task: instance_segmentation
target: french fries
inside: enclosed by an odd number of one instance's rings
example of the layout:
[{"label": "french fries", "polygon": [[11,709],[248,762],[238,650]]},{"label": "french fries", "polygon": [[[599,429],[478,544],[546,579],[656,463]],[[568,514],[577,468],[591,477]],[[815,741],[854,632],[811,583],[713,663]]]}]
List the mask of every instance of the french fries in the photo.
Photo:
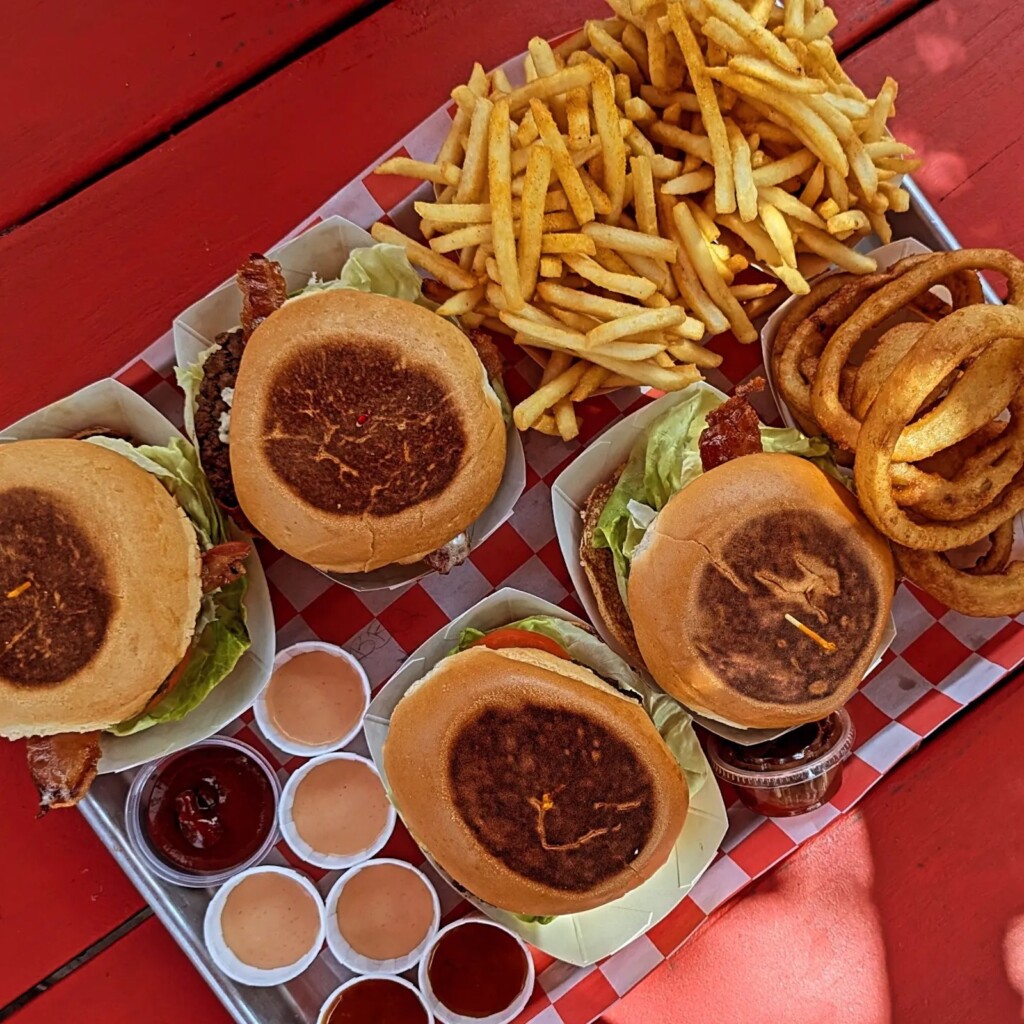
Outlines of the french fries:
[{"label": "french fries", "polygon": [[[896,82],[887,78],[876,96],[868,97],[846,76],[832,48],[833,12],[817,0],[608,0],[615,16],[590,22],[554,48],[541,38],[530,40],[522,77],[475,66],[467,83],[451,90],[455,106],[450,128],[434,161],[394,155],[377,170],[430,182],[435,194],[413,203],[426,246],[388,225],[374,225],[374,238],[403,246],[411,262],[448,288],[439,313],[506,334],[545,366],[538,388],[514,409],[515,425],[570,440],[580,433],[576,405],[609,388],[643,385],[668,390],[685,387],[723,359],[700,342],[728,330],[746,344],[758,336],[752,322],[792,293],[806,294],[809,278],[831,263],[858,274],[875,270],[874,262],[852,248],[870,231],[887,241],[886,212],[906,212],[910,200],[898,177],[918,167],[912,148],[891,138],[886,123],[895,112]],[[753,264],[772,279],[750,282],[735,276]]]}]

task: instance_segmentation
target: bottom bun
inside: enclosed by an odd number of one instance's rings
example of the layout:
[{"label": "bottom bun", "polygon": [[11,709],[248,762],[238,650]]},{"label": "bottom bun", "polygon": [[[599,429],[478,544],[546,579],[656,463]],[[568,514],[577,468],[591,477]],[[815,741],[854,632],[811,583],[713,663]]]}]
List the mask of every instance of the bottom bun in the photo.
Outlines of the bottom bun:
[{"label": "bottom bun", "polygon": [[581,912],[613,901],[651,877],[667,860],[682,829],[688,809],[688,789],[680,768],[641,705],[623,695],[582,666],[538,650],[473,648],[447,658],[405,695],[393,713],[384,751],[384,767],[396,807],[415,839],[457,883],[485,902],[514,913],[543,916]]}]

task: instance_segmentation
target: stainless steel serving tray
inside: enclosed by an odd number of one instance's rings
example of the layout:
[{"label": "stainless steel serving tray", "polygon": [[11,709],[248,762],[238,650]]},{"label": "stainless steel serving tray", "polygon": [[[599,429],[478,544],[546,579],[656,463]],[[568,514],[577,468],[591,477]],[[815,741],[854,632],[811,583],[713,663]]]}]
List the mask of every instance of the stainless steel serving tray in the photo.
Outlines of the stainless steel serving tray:
[{"label": "stainless steel serving tray", "polygon": [[[340,982],[353,974],[337,963],[326,948],[303,976],[285,985],[261,989],[240,985],[225,976],[213,965],[202,940],[203,917],[213,890],[181,888],[154,877],[128,846],[125,831],[124,804],[135,770],[116,775],[103,775],[96,780],[87,799],[80,806],[85,818],[238,1024],[313,1024],[323,1001]],[[894,238],[913,237],[935,251],[960,248],[959,242],[910,178],[903,181],[912,198],[909,211],[891,217]],[[324,896],[338,873],[331,873],[317,885]],[[999,301],[990,286],[984,284],[989,301]],[[267,862],[283,862],[275,850]],[[875,238],[867,243],[871,248],[880,243]]]}]

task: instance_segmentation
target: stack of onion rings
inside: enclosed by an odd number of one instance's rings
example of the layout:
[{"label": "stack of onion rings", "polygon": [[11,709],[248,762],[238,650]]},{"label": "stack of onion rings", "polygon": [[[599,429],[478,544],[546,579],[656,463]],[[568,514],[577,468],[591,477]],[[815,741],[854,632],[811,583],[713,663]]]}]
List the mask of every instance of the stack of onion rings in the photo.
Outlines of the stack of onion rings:
[{"label": "stack of onion rings", "polygon": [[[981,249],[915,256],[868,276],[836,275],[823,281],[786,312],[773,346],[770,365],[779,391],[804,432],[826,434],[841,451],[853,453],[857,497],[868,519],[892,541],[903,574],[951,607],[968,615],[999,616],[1024,612],[1024,562],[1013,562],[1014,517],[1024,509],[1024,261],[1003,250]],[[996,270],[1008,279],[1007,307],[984,304],[978,270]],[[949,554],[989,539],[989,552],[964,569],[964,557]],[[950,292],[949,304],[929,290],[940,284]]]}]

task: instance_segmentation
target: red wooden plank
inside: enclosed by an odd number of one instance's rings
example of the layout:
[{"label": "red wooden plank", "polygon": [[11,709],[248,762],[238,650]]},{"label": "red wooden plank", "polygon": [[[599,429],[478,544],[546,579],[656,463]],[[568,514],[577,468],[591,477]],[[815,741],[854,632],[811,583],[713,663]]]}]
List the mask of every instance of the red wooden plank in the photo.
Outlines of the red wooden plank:
[{"label": "red wooden plank", "polygon": [[977,0],[971,3],[943,0],[927,7],[890,33],[864,47],[847,62],[849,72],[867,90],[876,90],[888,72],[900,80],[895,133],[917,147],[926,164],[915,177],[964,245],[998,246],[1024,253],[1024,192],[1020,191],[1019,170],[1024,162],[1024,124],[1020,91],[1024,57],[1019,42],[1024,32],[1024,6],[1008,0]]},{"label": "red wooden plank", "polygon": [[912,1022],[932,1024],[1001,1024],[1020,1019],[1024,981],[1024,771],[1018,724],[1024,715],[1024,679],[1017,679],[965,714],[954,727],[933,740],[870,793],[857,811],[808,844],[728,907],[676,955],[604,1016],[605,1024],[640,1024],[647,1021],[693,1020],[751,1024],[783,1020],[790,1024]]},{"label": "red wooden plank", "polygon": [[191,1021],[207,1024],[230,1024],[230,1017],[159,922],[151,918],[9,1018],[16,1024],[54,1024],[58,1022],[101,1022],[105,1024],[180,1024]]},{"label": "red wooden plank", "polygon": [[0,776],[3,780],[0,813],[3,823],[3,840],[0,844],[0,1008],[109,932],[142,906],[141,898],[77,812],[53,812],[41,821],[32,821],[38,801],[27,772],[23,743],[0,742]]},{"label": "red wooden plank", "polygon": [[4,30],[0,35],[0,71],[7,100],[0,124],[0,151],[4,156],[5,187],[0,195],[0,228],[9,225],[216,99],[358,6],[363,0],[253,0],[241,6],[222,0],[190,0],[154,5],[122,0],[107,0],[103,3],[53,5],[35,0],[10,0],[4,7]]}]

